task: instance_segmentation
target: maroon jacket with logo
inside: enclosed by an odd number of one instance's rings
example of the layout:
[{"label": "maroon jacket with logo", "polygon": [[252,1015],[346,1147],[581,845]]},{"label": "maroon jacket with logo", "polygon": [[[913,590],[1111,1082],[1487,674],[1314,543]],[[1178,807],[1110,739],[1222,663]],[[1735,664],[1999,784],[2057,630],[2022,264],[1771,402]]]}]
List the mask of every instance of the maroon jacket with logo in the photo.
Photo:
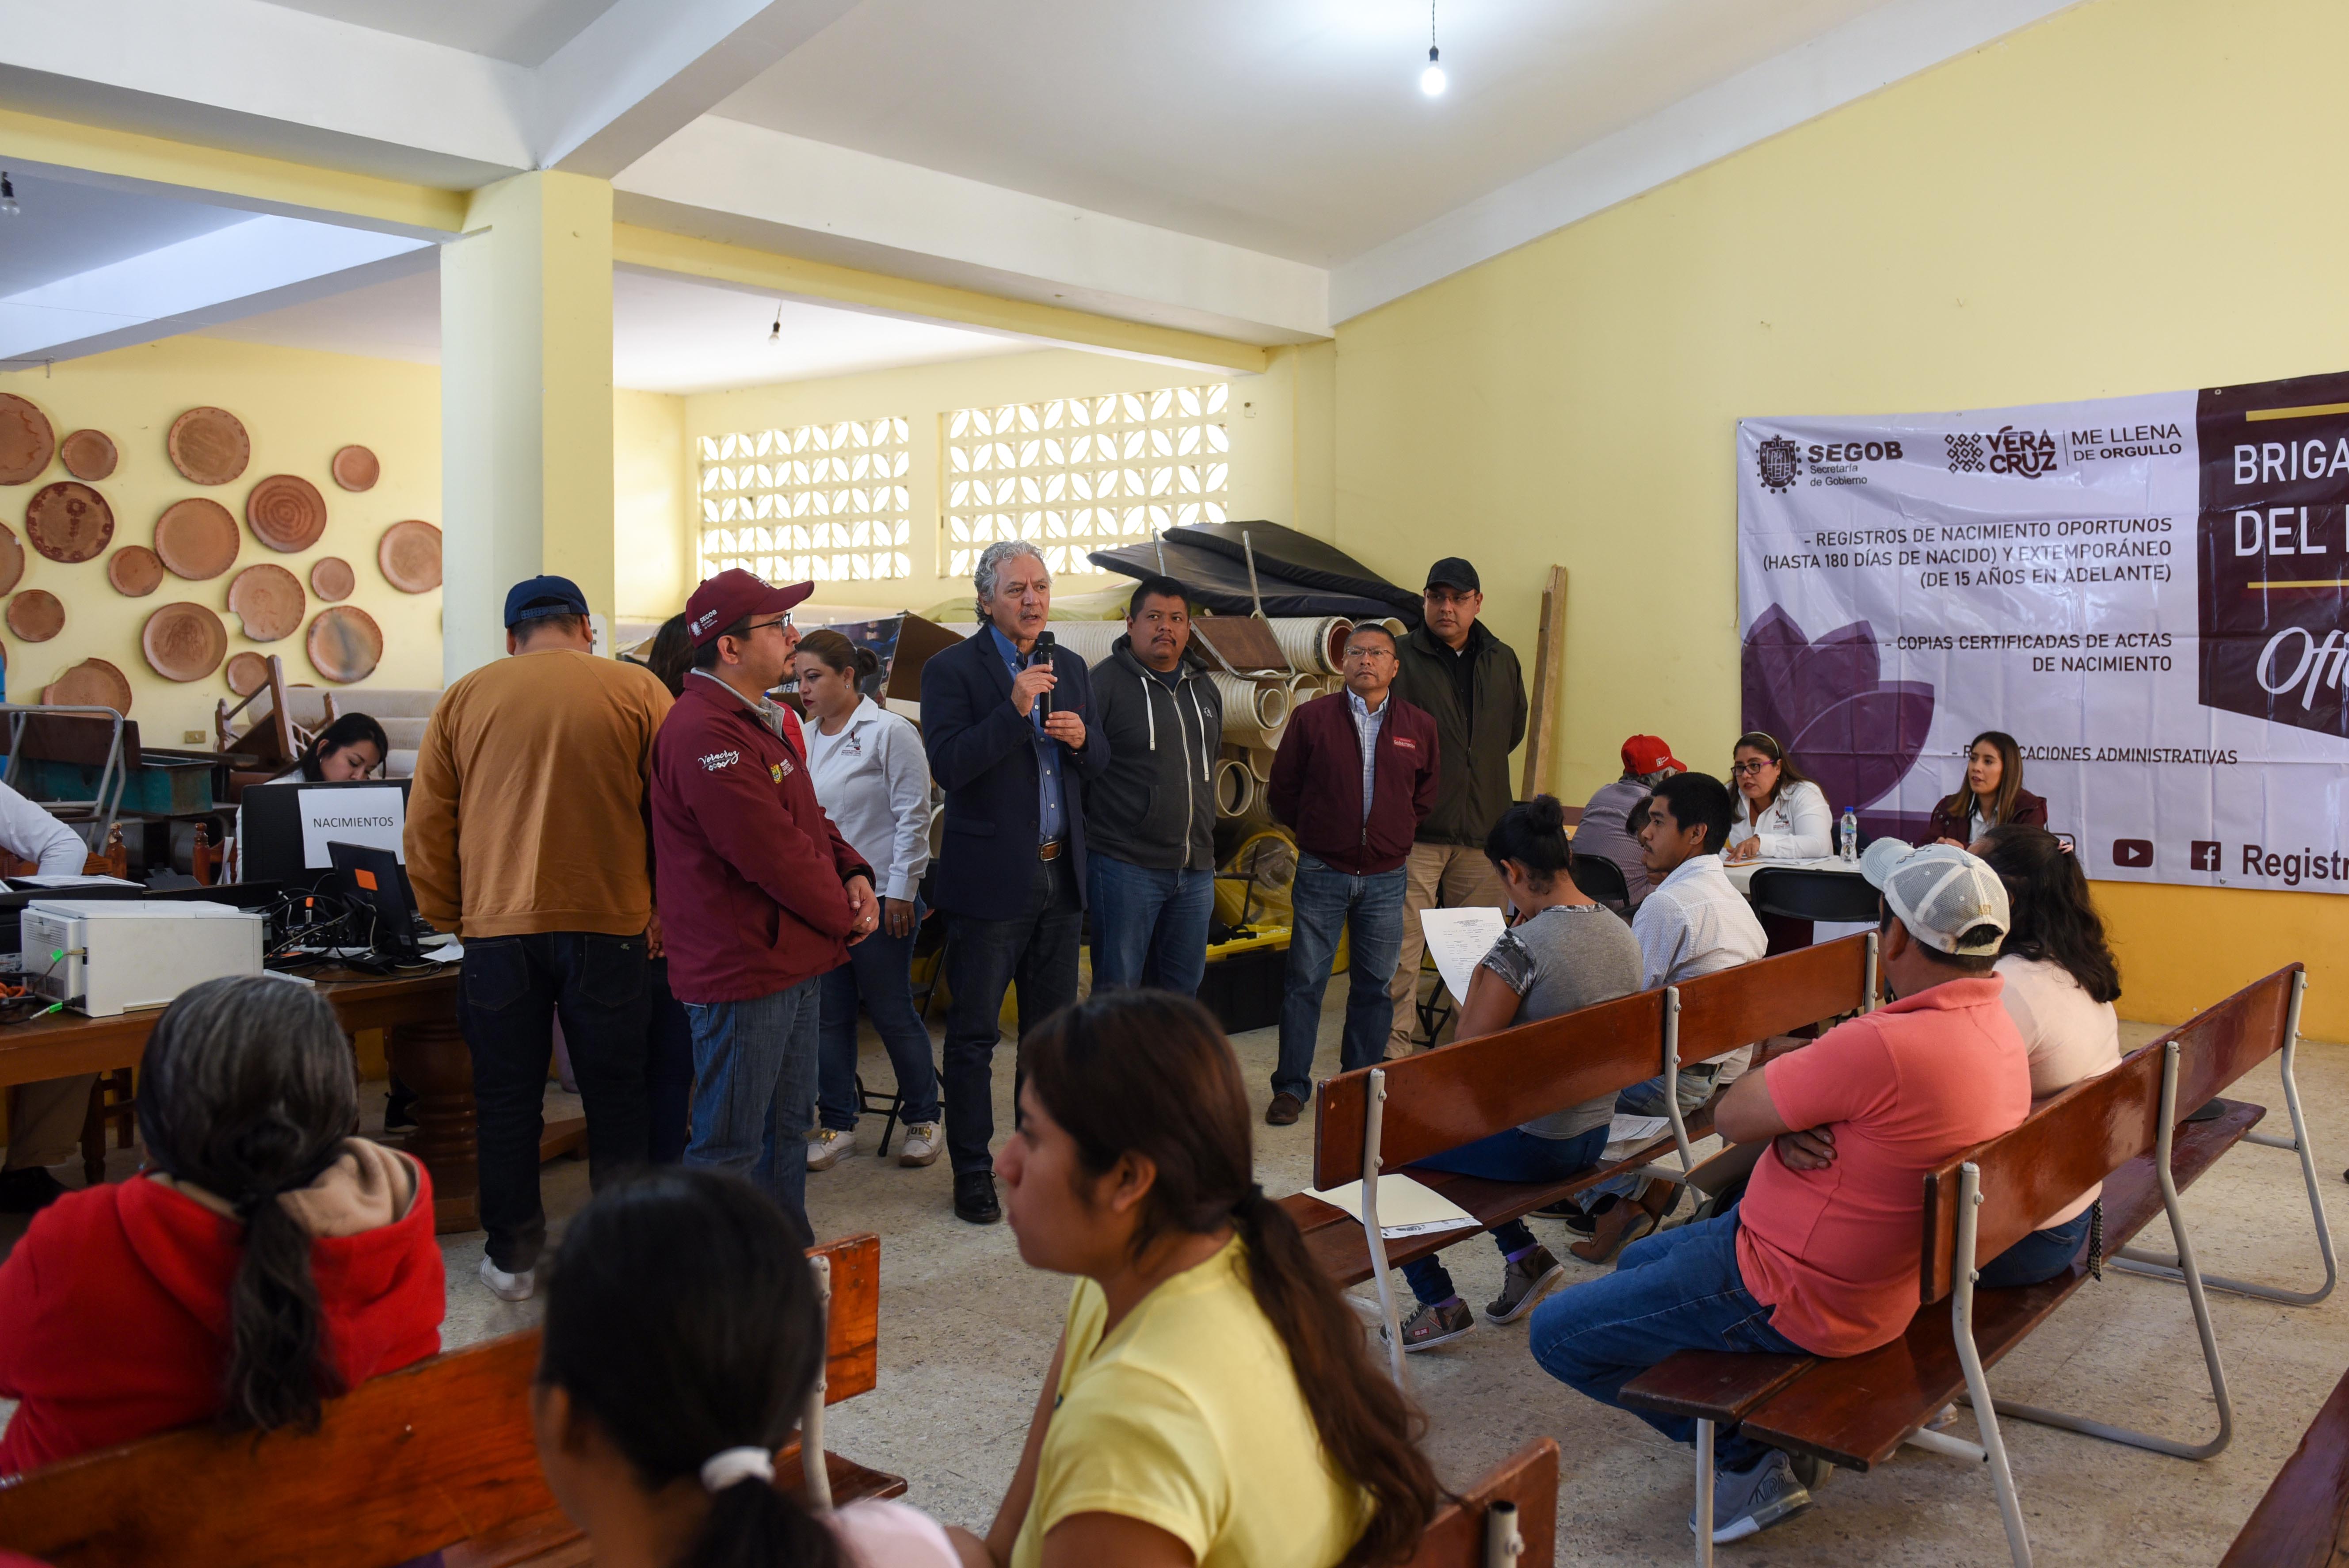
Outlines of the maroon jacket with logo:
[{"label": "maroon jacket with logo", "polygon": [[1293,711],[1278,751],[1267,788],[1274,816],[1294,829],[1299,848],[1341,872],[1366,876],[1393,870],[1406,860],[1419,828],[1434,805],[1439,780],[1436,721],[1429,712],[1392,694],[1374,744],[1374,784],[1369,817],[1362,815],[1362,749],[1347,692],[1342,691],[1313,700]]},{"label": "maroon jacket with logo", "polygon": [[778,735],[730,688],[695,672],[656,737],[652,758],[651,804],[659,913],[672,992],[681,1001],[702,1003],[750,1000],[787,989],[843,963],[854,914],[843,884],[850,876],[872,874],[817,804],[802,752]]}]

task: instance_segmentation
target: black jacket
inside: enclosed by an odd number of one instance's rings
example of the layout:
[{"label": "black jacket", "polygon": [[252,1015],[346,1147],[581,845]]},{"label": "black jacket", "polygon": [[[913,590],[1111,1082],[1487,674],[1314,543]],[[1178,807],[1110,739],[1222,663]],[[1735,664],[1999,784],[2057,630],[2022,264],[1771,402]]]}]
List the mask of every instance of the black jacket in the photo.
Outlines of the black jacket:
[{"label": "black jacket", "polygon": [[[1466,649],[1455,655],[1423,624],[1401,639],[1394,693],[1435,717],[1439,741],[1440,777],[1434,808],[1419,826],[1419,841],[1482,846],[1490,830],[1516,798],[1509,776],[1509,757],[1526,735],[1529,706],[1516,654],[1479,622],[1472,626]],[[1471,706],[1464,710],[1454,670],[1463,658],[1470,663]]]},{"label": "black jacket", "polygon": [[1213,836],[1216,815],[1214,774],[1221,736],[1221,695],[1200,666],[1186,660],[1173,689],[1134,658],[1128,639],[1121,637],[1108,658],[1092,670],[1094,707],[1112,760],[1107,770],[1087,780],[1084,800],[1088,851],[1154,869],[1213,869]]}]

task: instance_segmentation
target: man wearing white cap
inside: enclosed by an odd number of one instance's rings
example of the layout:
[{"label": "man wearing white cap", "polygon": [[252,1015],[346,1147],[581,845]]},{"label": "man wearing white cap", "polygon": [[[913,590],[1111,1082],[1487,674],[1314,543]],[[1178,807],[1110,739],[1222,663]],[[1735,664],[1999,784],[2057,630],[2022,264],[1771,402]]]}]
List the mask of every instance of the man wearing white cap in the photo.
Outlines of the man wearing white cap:
[{"label": "man wearing white cap", "polygon": [[[2028,1052],[2001,1002],[2003,981],[1991,970],[2010,919],[2006,894],[1995,873],[1967,851],[1942,844],[1918,849],[1879,839],[1862,858],[1862,875],[1882,893],[1881,961],[1890,1002],[1738,1081],[1717,1108],[1715,1128],[1731,1143],[1770,1141],[1740,1202],[1723,1214],[1627,1247],[1614,1274],[1560,1293],[1535,1311],[1529,1345],[1545,1370],[1599,1401],[1616,1405],[1623,1385],[1682,1348],[1849,1357],[1898,1338],[1913,1317],[1920,1286],[1916,1238],[1922,1175],[1959,1151],[2014,1128],[2031,1108]],[[1807,1465],[1726,1427],[1716,1439],[1715,1542],[1741,1540],[1809,1506]],[[1692,1442],[1694,1422],[1636,1412],[1671,1439]]]}]

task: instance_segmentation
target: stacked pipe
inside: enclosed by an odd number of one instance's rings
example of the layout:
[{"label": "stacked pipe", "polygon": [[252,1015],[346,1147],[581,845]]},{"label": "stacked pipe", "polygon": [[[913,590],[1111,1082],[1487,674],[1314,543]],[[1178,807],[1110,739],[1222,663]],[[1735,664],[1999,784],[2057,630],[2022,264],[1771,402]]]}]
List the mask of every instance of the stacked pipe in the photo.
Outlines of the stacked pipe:
[{"label": "stacked pipe", "polygon": [[1345,641],[1354,623],[1343,617],[1318,618],[1268,618],[1268,622],[1280,649],[1298,671],[1325,675],[1340,673]]},{"label": "stacked pipe", "polygon": [[1222,700],[1224,740],[1248,747],[1277,749],[1290,710],[1290,693],[1285,681],[1250,680],[1218,671],[1209,677]]}]

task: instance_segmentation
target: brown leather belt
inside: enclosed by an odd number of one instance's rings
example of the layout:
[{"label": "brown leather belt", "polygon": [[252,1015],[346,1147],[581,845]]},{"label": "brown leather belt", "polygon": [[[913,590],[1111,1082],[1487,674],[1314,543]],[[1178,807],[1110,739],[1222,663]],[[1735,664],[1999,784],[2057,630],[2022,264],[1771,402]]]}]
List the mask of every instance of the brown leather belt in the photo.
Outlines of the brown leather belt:
[{"label": "brown leather belt", "polygon": [[1054,839],[1040,843],[1037,851],[1037,857],[1041,861],[1053,861],[1062,855],[1066,843],[1066,839]]}]

